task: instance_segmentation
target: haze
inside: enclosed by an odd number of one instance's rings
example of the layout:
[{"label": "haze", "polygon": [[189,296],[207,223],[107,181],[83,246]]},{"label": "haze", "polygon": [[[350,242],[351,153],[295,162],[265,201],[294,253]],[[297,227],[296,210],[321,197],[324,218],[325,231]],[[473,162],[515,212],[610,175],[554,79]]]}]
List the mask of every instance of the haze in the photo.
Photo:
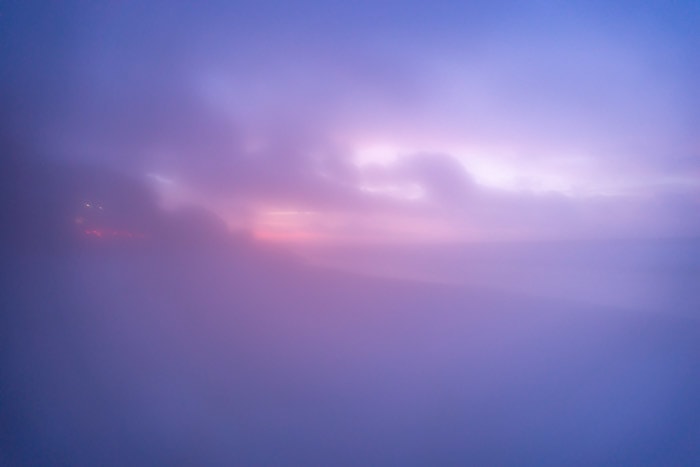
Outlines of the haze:
[{"label": "haze", "polygon": [[9,1],[0,3],[0,203],[2,268],[0,338],[0,465],[695,465],[700,463],[699,343],[700,261],[700,7],[696,2],[377,2],[83,1]]}]

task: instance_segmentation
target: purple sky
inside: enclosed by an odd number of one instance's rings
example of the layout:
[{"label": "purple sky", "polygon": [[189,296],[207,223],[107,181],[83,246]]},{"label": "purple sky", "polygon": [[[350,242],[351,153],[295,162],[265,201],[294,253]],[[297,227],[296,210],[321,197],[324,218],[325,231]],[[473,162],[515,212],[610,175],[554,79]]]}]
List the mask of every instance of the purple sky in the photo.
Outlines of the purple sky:
[{"label": "purple sky", "polygon": [[700,326],[700,0],[429,1],[211,0],[0,0],[0,465],[616,465],[700,465]]},{"label": "purple sky", "polygon": [[220,214],[231,226],[252,229],[261,239],[302,241],[444,241],[545,238],[690,236],[700,234],[700,92],[700,6],[695,2],[550,2],[370,2],[218,2],[132,1],[6,2],[0,8],[0,88],[4,127],[23,143],[56,157],[85,160],[149,177],[167,204],[200,203]]}]

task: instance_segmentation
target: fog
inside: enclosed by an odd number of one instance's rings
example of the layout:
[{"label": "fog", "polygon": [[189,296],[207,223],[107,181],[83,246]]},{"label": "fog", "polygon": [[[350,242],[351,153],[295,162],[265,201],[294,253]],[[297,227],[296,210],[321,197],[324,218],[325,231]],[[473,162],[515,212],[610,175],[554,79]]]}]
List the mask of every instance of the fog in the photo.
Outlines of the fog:
[{"label": "fog", "polygon": [[700,242],[695,238],[645,239],[616,239],[510,242],[468,242],[434,245],[428,244],[406,245],[304,245],[293,248],[303,259],[315,265],[381,277],[397,277],[422,282],[435,282],[486,288],[494,292],[506,292],[544,298],[556,298],[635,312],[679,313],[692,317],[700,307],[700,294],[697,289],[700,260]]},{"label": "fog", "polygon": [[10,0],[0,4],[0,466],[180,466],[700,465],[700,88],[700,4],[696,1],[430,2],[163,0],[110,2]]},{"label": "fog", "polygon": [[[697,461],[700,430],[697,303],[697,242],[626,242],[543,245],[522,244],[454,246],[461,256],[420,247],[403,247],[374,261],[403,270],[422,271],[424,277],[409,277],[386,270],[367,275],[371,261],[352,254],[363,267],[340,268],[224,229],[212,215],[164,211],[142,182],[99,168],[51,164],[36,158],[33,164],[15,161],[4,165],[4,216],[3,265],[1,459],[4,465],[589,465],[688,465]],[[581,270],[596,268],[624,278],[640,270],[655,280],[647,284],[666,300],[607,302],[594,294],[584,300],[580,292],[601,285]],[[485,281],[440,281],[438,272],[448,257],[467,277],[472,264]],[[487,269],[494,270],[507,286],[495,287]],[[566,281],[584,281],[573,293],[565,289]],[[85,202],[102,206],[93,214]],[[50,172],[53,185],[41,183]],[[533,288],[517,287],[521,279]]]}]

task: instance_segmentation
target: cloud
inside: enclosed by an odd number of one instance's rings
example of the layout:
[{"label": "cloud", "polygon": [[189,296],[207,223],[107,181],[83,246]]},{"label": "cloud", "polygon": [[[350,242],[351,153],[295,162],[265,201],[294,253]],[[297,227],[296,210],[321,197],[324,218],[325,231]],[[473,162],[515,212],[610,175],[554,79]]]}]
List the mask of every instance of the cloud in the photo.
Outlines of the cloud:
[{"label": "cloud", "polygon": [[[487,228],[551,226],[575,226],[605,219],[601,205],[640,204],[639,192],[660,193],[660,182],[680,179],[699,168],[694,57],[697,40],[674,27],[685,24],[681,8],[661,18],[646,7],[633,19],[614,8],[574,4],[565,8],[523,7],[517,13],[499,4],[429,8],[403,6],[386,20],[376,20],[375,6],[329,6],[307,1],[299,11],[283,6],[215,3],[195,10],[184,1],[139,6],[129,4],[81,6],[77,3],[62,11],[13,5],[2,14],[14,26],[1,32],[12,52],[3,63],[2,85],[3,121],[20,139],[57,158],[90,162],[136,174],[155,173],[178,181],[178,189],[210,207],[235,204],[242,211],[287,208],[357,216],[382,212]],[[396,147],[403,157],[391,167],[357,168],[355,155],[376,142]],[[489,164],[508,168],[506,189],[489,185],[480,170]],[[430,18],[430,28],[416,18]],[[669,207],[669,217],[683,210]]]},{"label": "cloud", "polygon": [[468,202],[476,188],[474,182],[471,177],[455,158],[445,154],[417,153],[401,159],[397,172],[419,183],[426,191],[429,197],[439,204],[462,203]]}]

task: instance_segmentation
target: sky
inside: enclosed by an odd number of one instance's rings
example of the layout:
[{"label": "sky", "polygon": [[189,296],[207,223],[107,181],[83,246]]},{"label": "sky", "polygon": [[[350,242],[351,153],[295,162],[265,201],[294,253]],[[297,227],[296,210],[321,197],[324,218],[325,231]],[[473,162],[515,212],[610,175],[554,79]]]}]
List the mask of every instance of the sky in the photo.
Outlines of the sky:
[{"label": "sky", "polygon": [[0,465],[700,465],[700,326],[700,4],[697,0],[355,1],[0,0],[0,461]]},{"label": "sky", "polygon": [[231,228],[250,230],[260,240],[289,242],[432,243],[493,240],[686,237],[700,235],[700,90],[700,5],[694,1],[440,2],[285,2],[83,1],[60,2],[5,1],[0,4],[0,92],[3,132],[40,155],[112,168],[144,178],[157,190],[165,207],[197,203],[217,213]]}]

